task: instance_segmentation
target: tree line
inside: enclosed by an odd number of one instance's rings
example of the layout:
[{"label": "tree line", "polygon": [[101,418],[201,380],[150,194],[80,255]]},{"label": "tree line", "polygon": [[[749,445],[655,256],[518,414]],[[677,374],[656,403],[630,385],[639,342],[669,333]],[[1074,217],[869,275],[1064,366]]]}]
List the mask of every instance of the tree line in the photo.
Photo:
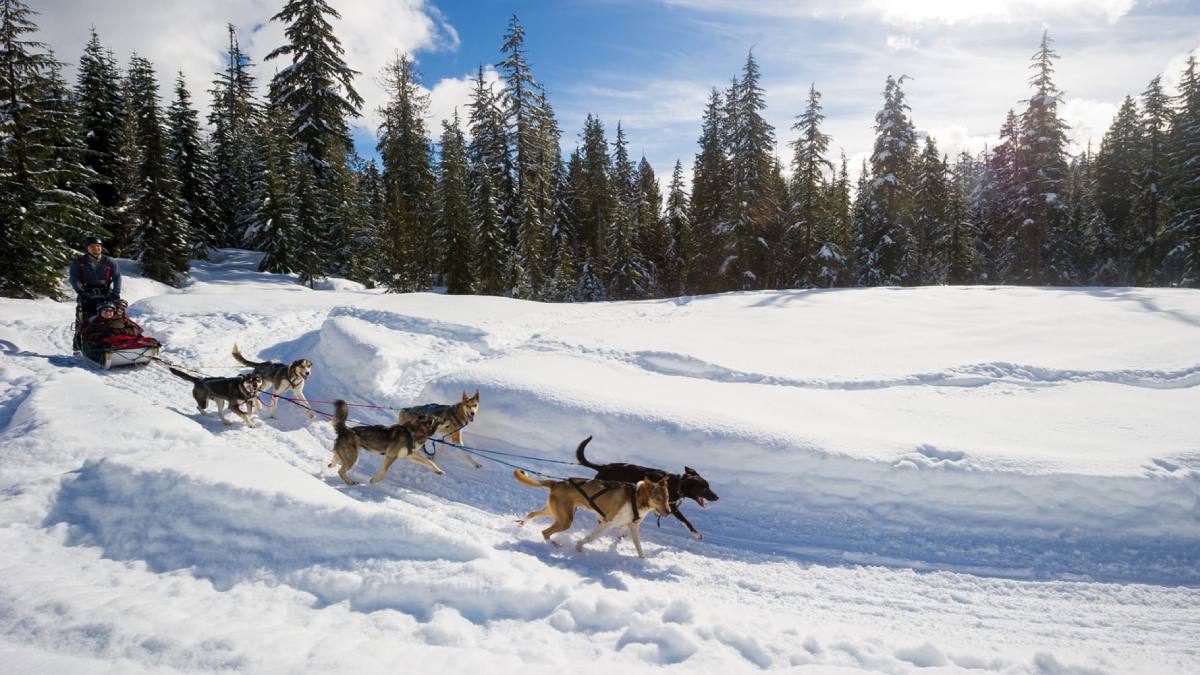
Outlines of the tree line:
[{"label": "tree line", "polygon": [[1168,96],[1156,76],[1138,98],[1127,97],[1099,145],[1072,157],[1058,107],[1063,97],[1053,81],[1055,53],[1046,34],[1031,61],[1030,96],[1006,115],[995,147],[950,159],[915,128],[901,76],[886,78],[873,151],[852,186],[845,155],[833,162],[819,91],[812,85],[805,108],[795,119],[787,169],[776,150],[775,129],[765,120],[766,97],[753,53],[727,87],[710,91],[689,184],[677,159],[665,193],[647,158],[631,158],[626,132],[590,114],[565,160],[562,135],[544,86],[533,76],[521,23],[512,16],[499,47],[499,88],[478,68],[468,109],[441,124],[436,143],[425,122],[430,102],[412,58],[399,53],[382,72],[388,100],[380,110],[378,163],[356,155],[349,128],[364,104],[331,23],[339,14],[323,0],[289,0],[272,19],[285,24],[286,43],[265,56],[278,70],[263,88],[230,25],[223,69],[211,83],[208,122],[203,126],[181,73],[164,108],[152,63],[135,54],[123,70],[93,29],[71,88],[50,48],[31,39],[34,13],[19,0],[0,2],[0,256],[0,295],[21,297],[56,296],[62,271],[83,236],[100,233],[113,254],[139,259],[145,275],[175,286],[186,279],[189,262],[216,247],[244,247],[264,252],[262,270],[294,274],[305,284],[333,274],[402,293],[444,286],[450,294],[478,293],[553,301],[635,299],[753,289],[938,284],[1129,285],[1200,286],[1200,84],[1195,57],[1184,67],[1178,96]]}]

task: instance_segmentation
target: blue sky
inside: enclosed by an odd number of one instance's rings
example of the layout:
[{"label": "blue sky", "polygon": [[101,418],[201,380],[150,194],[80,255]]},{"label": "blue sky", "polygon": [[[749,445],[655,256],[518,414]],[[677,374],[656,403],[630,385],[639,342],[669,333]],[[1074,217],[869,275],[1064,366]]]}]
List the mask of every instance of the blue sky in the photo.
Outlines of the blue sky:
[{"label": "blue sky", "polygon": [[[612,138],[618,120],[624,125],[635,155],[644,152],[660,175],[668,174],[677,157],[690,169],[708,89],[725,87],[753,49],[762,71],[770,121],[776,126],[779,153],[787,161],[792,119],[802,110],[810,82],[821,91],[835,150],[844,149],[854,166],[871,150],[873,121],[887,74],[912,76],[906,85],[917,129],[932,134],[944,151],[976,150],[993,139],[1007,109],[1027,96],[1027,65],[1044,29],[1048,29],[1060,54],[1057,82],[1067,95],[1062,109],[1078,146],[1099,139],[1124,94],[1138,94],[1156,73],[1174,79],[1187,53],[1200,47],[1200,0],[852,0],[844,3],[819,0],[578,0],[562,2],[527,0],[329,0],[344,16],[334,27],[345,44],[350,65],[362,71],[357,86],[369,102],[355,138],[364,153],[373,146],[374,112],[385,96],[376,79],[380,67],[397,49],[412,52],[433,96],[430,129],[436,136],[440,119],[467,102],[468,80],[480,64],[494,65],[509,17],[517,13],[526,30],[528,55],[535,75],[547,88],[563,129],[564,154],[573,148],[587,112],[600,115]],[[182,69],[201,104],[213,71],[219,69],[226,21],[236,24],[264,82],[276,66],[262,63],[262,56],[282,42],[282,26],[266,21],[282,4],[282,0],[164,0],[151,4],[135,0],[41,0],[35,3],[44,37],[68,63],[77,59],[91,23],[123,61],[133,49],[153,60],[164,83]]]}]

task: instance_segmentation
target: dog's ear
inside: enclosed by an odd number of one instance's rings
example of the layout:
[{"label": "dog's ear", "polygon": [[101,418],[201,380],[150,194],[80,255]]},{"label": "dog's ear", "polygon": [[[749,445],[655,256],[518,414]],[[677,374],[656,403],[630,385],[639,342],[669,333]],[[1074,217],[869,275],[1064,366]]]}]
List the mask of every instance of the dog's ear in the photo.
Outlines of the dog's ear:
[{"label": "dog's ear", "polygon": [[464,389],[462,392],[461,399],[464,402],[468,401],[469,399]]},{"label": "dog's ear", "polygon": [[480,393],[478,388],[477,388],[472,398],[477,402],[480,398]]},{"label": "dog's ear", "polygon": [[690,467],[685,466],[684,469],[684,473],[687,474],[697,475],[699,474],[695,470]]}]

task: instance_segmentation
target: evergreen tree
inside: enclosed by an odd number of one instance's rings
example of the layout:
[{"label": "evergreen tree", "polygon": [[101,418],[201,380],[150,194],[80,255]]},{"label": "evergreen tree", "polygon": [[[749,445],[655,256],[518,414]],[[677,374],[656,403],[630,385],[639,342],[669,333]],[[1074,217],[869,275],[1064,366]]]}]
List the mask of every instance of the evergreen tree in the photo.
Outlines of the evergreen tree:
[{"label": "evergreen tree", "polygon": [[884,93],[884,106],[876,116],[876,139],[871,160],[871,180],[857,208],[859,238],[856,255],[861,265],[858,282],[863,285],[897,285],[907,276],[903,266],[908,245],[911,209],[911,183],[916,150],[916,136],[902,89],[903,77],[898,80],[888,76]]},{"label": "evergreen tree", "polygon": [[286,23],[285,33],[288,43],[275,49],[265,57],[266,62],[282,56],[290,56],[291,62],[275,75],[270,86],[270,99],[273,106],[281,106],[291,112],[290,132],[312,164],[315,178],[321,182],[329,182],[335,167],[344,166],[352,146],[347,118],[358,118],[363,100],[351,84],[358,72],[349,68],[343,60],[344,50],[334,33],[329,19],[340,19],[340,14],[323,0],[288,0],[283,8],[271,20]]},{"label": "evergreen tree", "polygon": [[695,243],[690,220],[691,207],[689,197],[685,191],[682,165],[681,161],[677,160],[673,171],[666,204],[665,222],[667,237],[667,245],[662,282],[663,289],[668,295],[679,296],[693,292],[694,285],[692,264],[695,253]]},{"label": "evergreen tree", "polygon": [[609,269],[608,292],[613,299],[641,299],[649,297],[655,293],[654,280],[648,265],[638,246],[639,236],[636,214],[638,191],[633,167],[628,154],[628,144],[621,125],[618,123],[616,140],[614,146],[612,173],[609,183],[612,189],[610,220],[606,228]]},{"label": "evergreen tree", "polygon": [[944,282],[944,273],[941,263],[943,259],[939,247],[949,229],[948,222],[951,215],[951,187],[948,183],[948,169],[931,136],[926,136],[924,149],[916,163],[911,224],[904,268],[906,272],[905,283],[914,286],[939,284]]},{"label": "evergreen tree", "polygon": [[944,272],[944,283],[956,285],[964,285],[974,283],[978,277],[977,227],[972,221],[971,204],[980,187],[980,169],[970,154],[962,152],[954,166],[948,192],[948,207],[946,215],[946,226],[937,247],[941,257],[941,268]]},{"label": "evergreen tree", "polygon": [[297,273],[299,282],[313,288],[317,279],[321,277],[325,264],[322,258],[323,231],[327,225],[323,219],[323,209],[329,201],[322,184],[315,175],[312,158],[292,135],[289,126],[287,135],[294,142],[290,163],[294,169],[294,186],[291,197],[294,207],[294,239],[296,246],[290,257],[289,262]]},{"label": "evergreen tree", "polygon": [[825,217],[820,221],[823,226],[816,234],[820,247],[816,254],[817,266],[815,284],[822,287],[832,287],[846,285],[852,281],[849,276],[850,262],[849,256],[853,248],[853,238],[851,228],[851,190],[848,174],[848,163],[844,151],[841,156],[840,169],[835,180],[829,183],[827,193],[824,199],[825,207]]},{"label": "evergreen tree", "polygon": [[213,170],[213,194],[216,207],[214,231],[206,234],[204,240],[211,245],[226,247],[241,246],[256,238],[257,233],[253,230],[256,214],[264,207],[255,200],[257,182],[261,171],[258,154],[263,116],[254,95],[254,78],[249,74],[250,61],[240,50],[234,26],[230,23],[228,27],[229,43],[226,55],[226,69],[213,81],[211,110],[207,119],[213,130],[210,138]]},{"label": "evergreen tree", "polygon": [[378,227],[373,213],[372,194],[367,185],[367,166],[357,154],[352,152],[347,164],[337,169],[332,202],[333,208],[329,213],[329,222],[326,227],[335,248],[330,255],[323,256],[326,273],[337,274],[370,287],[374,285],[380,262],[378,239]]},{"label": "evergreen tree", "polygon": [[580,299],[586,301],[604,300],[607,296],[606,283],[611,260],[608,238],[610,223],[617,221],[613,216],[618,200],[616,196],[618,192],[611,184],[612,163],[608,153],[608,146],[602,122],[589,114],[585,122],[580,150],[583,184],[578,196],[580,206],[579,213],[580,265]]},{"label": "evergreen tree", "polygon": [[[75,93],[80,131],[86,147],[84,165],[95,173],[95,178],[89,187],[102,208],[105,229],[113,233],[118,230],[115,209],[122,201],[122,196],[117,193],[119,178],[123,102],[121,96],[121,83],[118,68],[111,54],[104,49],[94,28],[80,60]],[[106,242],[110,251],[120,251],[124,242],[110,240]]]},{"label": "evergreen tree", "polygon": [[1017,271],[1020,267],[1021,204],[1027,200],[1024,184],[1021,179],[1025,154],[1020,146],[1018,118],[1010,109],[1000,131],[1000,142],[985,161],[985,175],[980,207],[982,218],[980,222],[981,278],[991,284],[1004,284],[1019,281]]},{"label": "evergreen tree", "polygon": [[439,203],[439,228],[443,235],[445,244],[442,248],[447,258],[441,265],[448,278],[446,284],[447,292],[453,294],[468,294],[473,292],[475,263],[474,256],[475,240],[469,205],[469,189],[467,183],[468,165],[465,143],[458,116],[456,111],[452,123],[443,122],[443,131],[441,139],[441,158],[437,191]]},{"label": "evergreen tree", "polygon": [[192,254],[198,258],[207,258],[207,247],[217,243],[211,238],[216,232],[216,208],[213,198],[213,181],[211,161],[201,137],[197,111],[191,107],[190,96],[181,71],[176,79],[175,98],[167,113],[169,152],[180,187],[180,194],[183,204],[183,215],[190,230],[189,239],[193,244]]},{"label": "evergreen tree", "polygon": [[502,194],[501,189],[506,180],[505,176],[507,151],[502,117],[491,87],[484,79],[484,69],[480,66],[474,85],[470,107],[469,127],[472,138],[469,149],[470,168],[471,214],[477,247],[476,254],[477,267],[475,274],[477,293],[499,295],[504,293],[506,281],[505,266],[511,255],[500,210]]},{"label": "evergreen tree", "polygon": [[[510,245],[514,252],[509,273],[511,285],[533,288],[541,287],[542,279],[541,269],[544,245],[548,231],[542,219],[545,209],[543,194],[547,189],[543,167],[550,153],[546,124],[550,119],[543,107],[544,97],[539,95],[540,86],[533,77],[524,49],[524,29],[514,14],[510,19],[501,48],[504,58],[497,66],[506,83],[500,98],[500,106],[503,112],[510,166],[507,178],[511,189],[506,192],[502,208]],[[527,298],[529,291],[515,294]]]},{"label": "evergreen tree", "polygon": [[762,116],[766,106],[757,63],[750,52],[743,68],[741,79],[732,85],[726,102],[727,114],[727,145],[731,180],[731,236],[726,261],[722,266],[728,289],[764,288],[767,284],[768,261],[771,254],[767,230],[779,220],[778,205],[772,181],[777,174],[774,155],[774,129]]},{"label": "evergreen tree", "polygon": [[1162,245],[1169,209],[1164,197],[1165,180],[1168,170],[1166,150],[1166,135],[1170,127],[1172,112],[1169,98],[1163,90],[1161,84],[1161,76],[1155,76],[1142,94],[1144,142],[1138,186],[1140,193],[1137,204],[1135,222],[1139,224],[1141,230],[1135,256],[1135,282],[1139,285],[1149,285],[1159,280],[1159,264],[1163,257]]},{"label": "evergreen tree", "polygon": [[171,161],[168,137],[159,108],[158,88],[152,65],[145,58],[135,55],[131,58],[128,77],[128,93],[134,125],[138,158],[136,172],[138,187],[134,193],[133,214],[134,223],[132,247],[141,264],[143,275],[170,285],[177,285],[189,270],[188,255],[192,248],[189,229],[182,212],[179,184]]},{"label": "evergreen tree", "polygon": [[1033,284],[1066,283],[1075,279],[1078,273],[1070,250],[1054,243],[1079,236],[1066,230],[1067,221],[1064,201],[1059,197],[1065,192],[1067,125],[1058,117],[1057,107],[1061,100],[1061,93],[1052,81],[1053,61],[1059,55],[1050,48],[1051,40],[1045,32],[1039,49],[1033,56],[1030,68],[1036,72],[1030,79],[1034,92],[1021,119],[1020,144],[1022,158],[1018,176],[1024,190],[1018,207],[1021,219],[1019,240],[1021,254],[1016,275],[1016,281]]},{"label": "evergreen tree", "polygon": [[791,128],[801,134],[792,144],[793,148],[790,217],[787,241],[790,272],[786,284],[795,287],[811,286],[816,284],[822,267],[819,253],[823,250],[828,253],[818,235],[825,227],[826,218],[824,198],[827,189],[825,174],[833,171],[833,164],[825,157],[832,137],[820,130],[821,123],[825,119],[820,102],[821,95],[813,84],[810,89],[807,107]]},{"label": "evergreen tree", "polygon": [[669,235],[662,213],[662,196],[658,180],[648,160],[643,156],[638,165],[636,177],[636,186],[635,219],[637,223],[638,248],[646,262],[647,271],[651,277],[650,286],[656,294],[664,292],[662,277],[667,265]]},{"label": "evergreen tree", "polygon": [[1112,124],[1105,135],[1096,158],[1097,203],[1100,215],[1092,237],[1094,249],[1090,283],[1104,285],[1131,285],[1134,277],[1133,263],[1142,228],[1135,221],[1135,211],[1140,193],[1138,183],[1144,161],[1140,155],[1143,147],[1142,124],[1134,99],[1126,96]]},{"label": "evergreen tree", "polygon": [[698,152],[694,161],[691,203],[691,220],[696,252],[692,269],[692,292],[706,293],[722,290],[720,270],[725,266],[725,239],[729,232],[728,216],[731,193],[730,176],[724,150],[724,107],[721,93],[714,87],[704,113]]},{"label": "evergreen tree", "polygon": [[420,290],[429,287],[430,275],[436,271],[438,250],[432,237],[436,216],[433,193],[436,181],[432,166],[432,150],[424,120],[429,104],[428,96],[419,87],[419,76],[410,57],[402,53],[385,67],[385,86],[390,99],[383,110],[377,148],[383,161],[382,180],[385,194],[384,209],[384,247],[382,281],[392,291]]},{"label": "evergreen tree", "polygon": [[1177,108],[1172,120],[1169,134],[1168,165],[1172,168],[1166,182],[1174,212],[1167,226],[1167,255],[1164,263],[1166,280],[1170,283],[1181,286],[1200,287],[1200,169],[1200,104],[1200,72],[1194,55],[1189,57],[1180,83]]},{"label": "evergreen tree", "polygon": [[288,134],[286,113],[278,108],[269,112],[261,125],[259,174],[257,178],[255,202],[260,206],[255,216],[258,226],[251,234],[250,246],[265,253],[259,265],[259,270],[277,273],[300,272],[302,255],[296,198],[304,196],[296,193],[297,173],[292,161],[297,151]]}]

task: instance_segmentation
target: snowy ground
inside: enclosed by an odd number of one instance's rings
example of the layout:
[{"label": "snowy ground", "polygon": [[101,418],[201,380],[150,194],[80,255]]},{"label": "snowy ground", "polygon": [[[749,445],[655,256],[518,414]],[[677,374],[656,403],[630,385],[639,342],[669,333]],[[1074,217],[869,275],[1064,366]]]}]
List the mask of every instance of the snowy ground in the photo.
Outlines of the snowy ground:
[{"label": "snowy ground", "polygon": [[[347,487],[328,469],[333,430],[289,406],[255,430],[197,415],[188,386],[159,367],[101,373],[69,357],[71,304],[0,299],[0,659],[4,672],[468,672],[750,671],[1093,674],[1200,673],[1200,291],[1154,289],[937,288],[767,292],[600,305],[548,305],[495,298],[379,294],[342,281],[314,291],[254,270],[255,255],[225,250],[214,263],[198,263],[190,286],[177,291],[140,278],[127,262],[126,296],[138,321],[168,345],[163,355],[213,373],[233,374],[230,347],[279,361],[308,355],[317,365],[306,394],[393,406],[446,400],[480,388],[483,408],[464,436],[471,445],[562,461],[590,434],[592,459],[699,469],[722,498],[705,510],[689,501],[682,508],[706,538],[696,543],[674,519],[642,528],[647,558],[639,561],[630,542],[599,541],[583,551],[545,546],[536,527],[515,528],[515,515],[541,506],[546,492],[518,485],[507,467],[491,462],[478,471],[448,450],[438,454],[443,478],[407,461],[394,466],[385,483]],[[591,475],[585,468],[515,460],[557,475]],[[390,413],[359,408],[351,416],[362,422],[386,422]],[[365,479],[380,465],[371,455],[353,473]],[[578,538],[592,518],[582,516],[563,542]]]}]

